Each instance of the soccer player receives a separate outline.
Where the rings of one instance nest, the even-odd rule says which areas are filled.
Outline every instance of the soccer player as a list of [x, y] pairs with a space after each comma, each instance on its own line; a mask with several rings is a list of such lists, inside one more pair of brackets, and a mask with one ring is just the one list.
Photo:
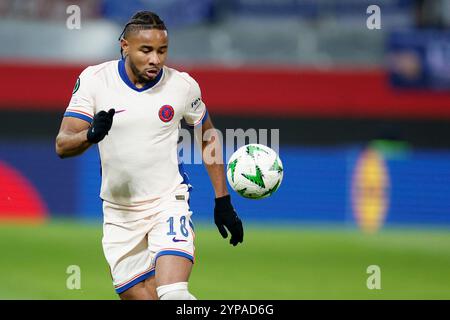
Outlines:
[[[168, 50], [168, 34], [164, 22], [154, 12], [142, 11], [135, 14], [125, 26], [120, 39], [122, 59], [108, 62], [86, 68], [78, 78], [56, 139], [56, 152], [62, 158], [79, 155], [94, 144], [98, 144], [101, 161], [102, 177], [100, 196], [103, 201], [103, 250], [111, 272], [115, 289], [121, 299], [192, 300], [196, 298], [188, 291], [188, 281], [194, 260], [194, 229], [190, 218], [192, 213], [189, 208], [189, 184], [177, 161], [177, 144], [181, 119], [193, 127], [201, 126], [202, 135], [206, 130], [215, 130], [201, 97], [200, 88], [196, 81], [186, 73], [164, 66]], [[227, 189], [223, 163], [204, 161], [215, 193], [214, 221], [224, 239], [231, 233], [230, 243], [234, 246], [243, 241], [243, 226], [232, 205]], [[205, 148], [221, 151], [222, 147], [217, 138], [202, 142], [202, 154], [205, 161]]]

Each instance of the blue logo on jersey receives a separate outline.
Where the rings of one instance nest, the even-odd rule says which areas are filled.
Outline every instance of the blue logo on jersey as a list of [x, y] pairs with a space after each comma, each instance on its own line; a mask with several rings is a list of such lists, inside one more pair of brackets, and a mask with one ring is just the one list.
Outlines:
[[174, 242], [187, 242], [187, 240], [183, 239], [176, 239], [174, 236], [172, 240]]

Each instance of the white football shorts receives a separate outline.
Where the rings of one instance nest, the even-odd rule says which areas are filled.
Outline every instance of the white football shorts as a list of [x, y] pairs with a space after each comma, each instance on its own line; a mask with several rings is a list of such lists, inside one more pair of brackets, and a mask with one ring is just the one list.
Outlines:
[[[109, 265], [116, 293], [120, 294], [140, 282], [155, 275], [156, 260], [163, 255], [174, 255], [184, 257], [194, 262], [194, 255], [195, 249], [194, 244], [195, 234], [188, 202], [189, 198], [189, 193], [186, 185], [180, 185], [175, 191], [161, 199], [156, 207], [152, 205], [150, 209], [147, 204], [141, 206], [125, 207], [103, 201], [103, 210], [106, 216], [110, 218], [115, 216], [122, 217], [127, 215], [128, 211], [139, 212], [140, 219], [128, 221], [109, 219], [104, 221], [103, 228], [103, 237], [102, 241], [104, 254]], [[149, 213], [146, 217], [144, 213]]]

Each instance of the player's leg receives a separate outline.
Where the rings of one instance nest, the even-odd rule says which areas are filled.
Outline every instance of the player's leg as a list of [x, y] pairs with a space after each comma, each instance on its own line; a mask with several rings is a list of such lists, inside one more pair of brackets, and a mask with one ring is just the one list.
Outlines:
[[134, 286], [119, 294], [120, 299], [123, 300], [158, 300], [158, 297], [156, 293], [156, 288], [148, 285], [146, 283], [148, 279], [134, 285]]
[[143, 281], [138, 283], [132, 287], [128, 289], [119, 295], [121, 300], [158, 300], [158, 296], [156, 290], [156, 284], [155, 275]]
[[188, 290], [188, 282], [194, 260], [194, 240], [195, 236], [192, 223], [190, 218], [192, 213], [189, 209], [188, 201], [189, 197], [187, 186], [180, 186], [169, 198], [164, 200], [163, 208], [156, 218], [155, 224], [149, 234], [149, 249], [154, 255], [155, 276], [158, 296], [160, 300], [195, 300]]
[[[105, 222], [103, 226], [103, 237], [102, 241], [105, 257], [110, 267], [111, 275], [116, 293], [123, 299], [145, 300], [150, 299], [157, 299], [154, 276], [155, 271], [152, 262], [152, 256], [148, 249], [148, 240], [147, 236], [150, 226], [149, 219], [144, 218], [137, 221], [125, 222]], [[112, 208], [104, 203], [104, 211], [109, 210], [108, 213], [116, 213], [116, 208]], [[147, 280], [152, 278], [154, 280]]]
[[147, 292], [152, 296], [152, 300], [158, 300], [158, 298], [156, 290], [157, 285], [156, 284], [156, 280], [155, 276], [152, 276], [144, 281]]
[[159, 299], [164, 300], [196, 300], [194, 296], [188, 291], [188, 282], [192, 267], [192, 261], [184, 257], [172, 255], [165, 255], [159, 257], [156, 262], [156, 289]]

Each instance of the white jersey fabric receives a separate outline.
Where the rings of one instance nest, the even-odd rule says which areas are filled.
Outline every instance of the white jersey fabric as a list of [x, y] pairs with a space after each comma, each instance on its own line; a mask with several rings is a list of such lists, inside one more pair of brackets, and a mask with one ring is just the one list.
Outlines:
[[107, 62], [86, 68], [80, 75], [71, 100], [64, 116], [80, 118], [91, 123], [95, 114], [102, 110], [107, 111], [113, 107], [116, 111], [110, 133], [98, 144], [102, 170], [102, 180], [100, 196], [103, 200], [113, 204], [130, 208], [129, 219], [121, 216], [120, 221], [135, 219], [132, 208], [145, 206], [156, 207], [159, 199], [175, 191], [183, 182], [184, 178], [178, 163], [177, 143], [179, 135], [180, 122], [183, 118], [188, 125], [195, 126], [202, 123], [207, 117], [206, 105], [202, 102], [200, 88], [196, 81], [187, 74], [165, 66], [155, 79], [139, 90], [129, 79], [125, 70], [125, 59]]

